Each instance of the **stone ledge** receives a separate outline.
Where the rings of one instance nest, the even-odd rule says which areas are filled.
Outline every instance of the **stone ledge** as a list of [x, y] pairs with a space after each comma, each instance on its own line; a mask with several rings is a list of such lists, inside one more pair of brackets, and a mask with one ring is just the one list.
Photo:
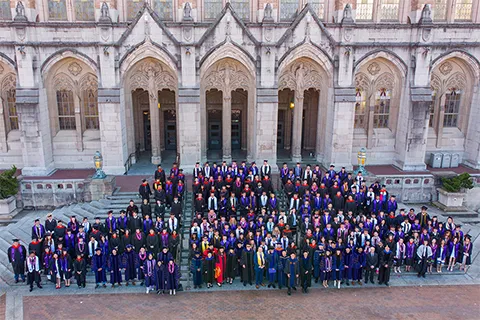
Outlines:
[[17, 86], [16, 91], [16, 103], [19, 104], [38, 104], [39, 102], [39, 89], [37, 88], [18, 88]]
[[343, 88], [341, 87], [336, 87], [338, 88], [334, 88], [334, 102], [355, 102], [356, 100], [356, 91], [354, 87]]
[[120, 88], [98, 88], [98, 103], [120, 103]]
[[411, 87], [410, 89], [411, 101], [414, 102], [431, 102], [432, 98], [432, 90], [428, 87]]

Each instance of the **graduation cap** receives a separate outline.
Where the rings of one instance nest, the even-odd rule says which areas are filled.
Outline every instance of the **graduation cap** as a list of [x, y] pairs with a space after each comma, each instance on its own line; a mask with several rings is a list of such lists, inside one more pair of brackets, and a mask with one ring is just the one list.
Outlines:
[[167, 249], [168, 251], [168, 247], [165, 246], [161, 249], [163, 250]]
[[471, 235], [467, 234], [463, 237], [466, 239], [472, 240], [470, 239], [472, 238]]
[[68, 250], [65, 246], [64, 248], [63, 246], [62, 251], [68, 251]]
[[424, 206], [422, 206], [421, 209], [424, 210], [428, 210], [428, 207]]
[[36, 250], [31, 250], [30, 249], [29, 254], [36, 254]]
[[198, 251], [195, 251], [194, 254], [195, 255], [199, 255], [202, 254]]
[[100, 220], [100, 217], [96, 216], [98, 217], [93, 218], [96, 220]]
[[13, 242], [19, 242], [20, 240], [16, 238], [12, 239]]
[[126, 249], [133, 248], [133, 246], [131, 244], [127, 244], [126, 247]]
[[33, 221], [35, 222], [39, 222], [40, 220], [41, 219], [37, 218]]
[[75, 215], [71, 215], [71, 218], [76, 218], [76, 216]]
[[99, 247], [98, 247], [94, 250], [96, 251], [100, 251], [103, 250]]
[[67, 231], [68, 232], [72, 232], [71, 228], [67, 228], [66, 232]]

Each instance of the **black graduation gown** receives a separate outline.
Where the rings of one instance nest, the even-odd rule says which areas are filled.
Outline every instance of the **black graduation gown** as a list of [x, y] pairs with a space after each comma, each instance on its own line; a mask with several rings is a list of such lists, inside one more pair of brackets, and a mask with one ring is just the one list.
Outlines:
[[151, 218], [152, 217], [151, 210], [151, 205], [149, 204], [142, 204], [141, 207], [142, 215], [144, 219], [148, 214]]
[[[253, 259], [254, 257], [254, 253], [252, 249], [250, 251], [244, 250], [243, 249], [241, 260], [243, 279], [244, 283], [249, 282], [253, 282], [254, 274], [254, 263]], [[243, 268], [243, 265], [245, 265], [245, 268]]]
[[[390, 271], [393, 264], [393, 261], [394, 255], [393, 251], [389, 251], [388, 253], [384, 250], [383, 250], [380, 255], [379, 281], [381, 283], [388, 283], [390, 279]], [[386, 268], [385, 265], [389, 265]]]
[[152, 253], [154, 257], [156, 257], [158, 253], [159, 249], [159, 242], [158, 235], [156, 234], [148, 234], [146, 237], [146, 247], [147, 251]]
[[213, 256], [210, 258], [205, 258], [203, 265], [204, 282], [208, 284], [208, 283], [213, 284], [215, 279], [215, 260]]
[[81, 258], [83, 259], [75, 259], [73, 264], [74, 268], [74, 274], [77, 281], [77, 283], [79, 286], [83, 284], [85, 284], [86, 268], [86, 263], [85, 259]]
[[312, 270], [312, 260], [310, 256], [311, 255], [309, 255], [306, 260], [302, 255], [299, 260], [300, 270], [300, 274], [301, 284], [303, 288], [307, 288], [311, 286]]
[[139, 252], [141, 247], [145, 245], [145, 235], [141, 232], [140, 231], [141, 236], [137, 236], [137, 234], [136, 233], [132, 235], [131, 240], [135, 250], [137, 253]]
[[225, 277], [234, 279], [237, 273], [238, 262], [237, 261], [237, 255], [234, 253], [230, 253], [230, 251], [227, 255], [226, 268]]
[[9, 247], [7, 253], [10, 264], [11, 263], [14, 273], [22, 275], [25, 274], [26, 249], [23, 245], [19, 245], [19, 247], [15, 248], [13, 246]]

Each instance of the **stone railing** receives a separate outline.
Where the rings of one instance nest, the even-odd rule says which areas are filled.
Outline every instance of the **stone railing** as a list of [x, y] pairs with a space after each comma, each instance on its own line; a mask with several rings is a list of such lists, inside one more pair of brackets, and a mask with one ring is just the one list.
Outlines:
[[85, 179], [55, 180], [43, 179], [45, 180], [20, 180], [20, 186], [21, 198], [23, 203], [23, 207], [28, 208], [34, 208], [38, 209], [42, 208], [49, 209], [72, 203], [82, 202], [84, 201], [85, 187]]
[[377, 175], [376, 177], [380, 184], [384, 184], [390, 195], [396, 195], [397, 201], [405, 203], [428, 203], [436, 198], [435, 180], [433, 175], [429, 174], [413, 174], [411, 175]]

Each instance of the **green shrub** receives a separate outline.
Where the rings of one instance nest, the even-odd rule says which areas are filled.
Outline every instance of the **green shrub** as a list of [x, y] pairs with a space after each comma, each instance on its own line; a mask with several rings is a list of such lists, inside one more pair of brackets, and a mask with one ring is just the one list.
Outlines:
[[17, 168], [13, 165], [12, 168], [8, 170], [6, 170], [2, 173], [0, 175], [0, 199], [5, 199], [11, 196], [12, 196], [16, 195], [18, 191], [19, 183], [15, 175]]
[[442, 188], [448, 192], [459, 192], [463, 190], [464, 189], [471, 189], [474, 187], [472, 182], [470, 178], [470, 174], [468, 173], [462, 173], [462, 174], [449, 178], [443, 178], [441, 179], [442, 183]]

